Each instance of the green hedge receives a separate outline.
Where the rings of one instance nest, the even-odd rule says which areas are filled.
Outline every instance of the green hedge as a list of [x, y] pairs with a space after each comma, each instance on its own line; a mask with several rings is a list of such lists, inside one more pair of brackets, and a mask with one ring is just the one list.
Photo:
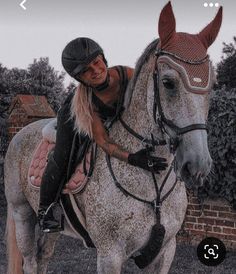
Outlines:
[[236, 88], [229, 91], [222, 89], [214, 91], [213, 92], [211, 100], [208, 121], [208, 125], [209, 131], [208, 136], [209, 148], [213, 161], [213, 165], [212, 170], [208, 177], [203, 187], [199, 189], [199, 198], [209, 197], [213, 198], [220, 197], [224, 198], [230, 202], [236, 210]]

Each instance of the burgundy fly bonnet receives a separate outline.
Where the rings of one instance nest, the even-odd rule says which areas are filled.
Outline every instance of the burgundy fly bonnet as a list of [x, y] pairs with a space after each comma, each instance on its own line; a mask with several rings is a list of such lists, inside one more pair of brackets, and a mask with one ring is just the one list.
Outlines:
[[159, 56], [157, 63], [165, 63], [177, 71], [182, 77], [186, 90], [195, 93], [202, 94], [209, 91], [211, 88], [213, 73], [212, 66], [207, 54], [207, 49], [215, 40], [220, 28], [222, 20], [222, 7], [220, 7], [216, 16], [199, 34], [191, 34], [179, 32], [176, 32], [176, 25], [171, 3], [169, 2], [163, 9], [160, 15], [158, 29], [160, 38], [160, 42], [158, 46]]

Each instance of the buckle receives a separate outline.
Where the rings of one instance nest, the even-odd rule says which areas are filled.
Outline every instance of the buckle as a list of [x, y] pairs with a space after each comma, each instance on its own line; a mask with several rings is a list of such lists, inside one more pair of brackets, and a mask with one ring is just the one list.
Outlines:
[[160, 214], [161, 210], [161, 202], [157, 203], [156, 198], [154, 201], [153, 199], [152, 205], [153, 203], [153, 208], [155, 213], [159, 212]]
[[148, 167], [153, 167], [154, 166], [153, 161], [152, 161], [148, 159]]

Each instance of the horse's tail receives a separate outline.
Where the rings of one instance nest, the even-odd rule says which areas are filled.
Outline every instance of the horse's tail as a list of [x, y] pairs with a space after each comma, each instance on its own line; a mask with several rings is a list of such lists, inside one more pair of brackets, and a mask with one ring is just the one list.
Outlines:
[[7, 274], [23, 274], [23, 270], [22, 268], [23, 262], [23, 258], [21, 254], [17, 245], [16, 238], [15, 223], [12, 214], [12, 210], [8, 204], [7, 215], [6, 233], [7, 251], [7, 261], [8, 263]]

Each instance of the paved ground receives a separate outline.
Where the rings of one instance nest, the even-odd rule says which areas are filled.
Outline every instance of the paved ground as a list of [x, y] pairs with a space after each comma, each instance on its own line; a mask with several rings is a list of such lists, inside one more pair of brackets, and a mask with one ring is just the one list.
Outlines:
[[[86, 249], [82, 246], [80, 241], [65, 236], [61, 236], [56, 246], [54, 255], [48, 269], [48, 274], [96, 274], [96, 250], [92, 249]], [[236, 253], [228, 252], [225, 261], [220, 265], [216, 267], [208, 267], [201, 264], [198, 259], [196, 253], [196, 249], [197, 248], [185, 245], [178, 245], [177, 248], [175, 257], [169, 274], [236, 274]], [[4, 234], [6, 214], [6, 203], [3, 191], [3, 185], [0, 181], [0, 274], [6, 274], [6, 249], [4, 239]], [[123, 274], [137, 274], [141, 273], [138, 268], [134, 265], [132, 261], [129, 261], [127, 265], [124, 267]]]

